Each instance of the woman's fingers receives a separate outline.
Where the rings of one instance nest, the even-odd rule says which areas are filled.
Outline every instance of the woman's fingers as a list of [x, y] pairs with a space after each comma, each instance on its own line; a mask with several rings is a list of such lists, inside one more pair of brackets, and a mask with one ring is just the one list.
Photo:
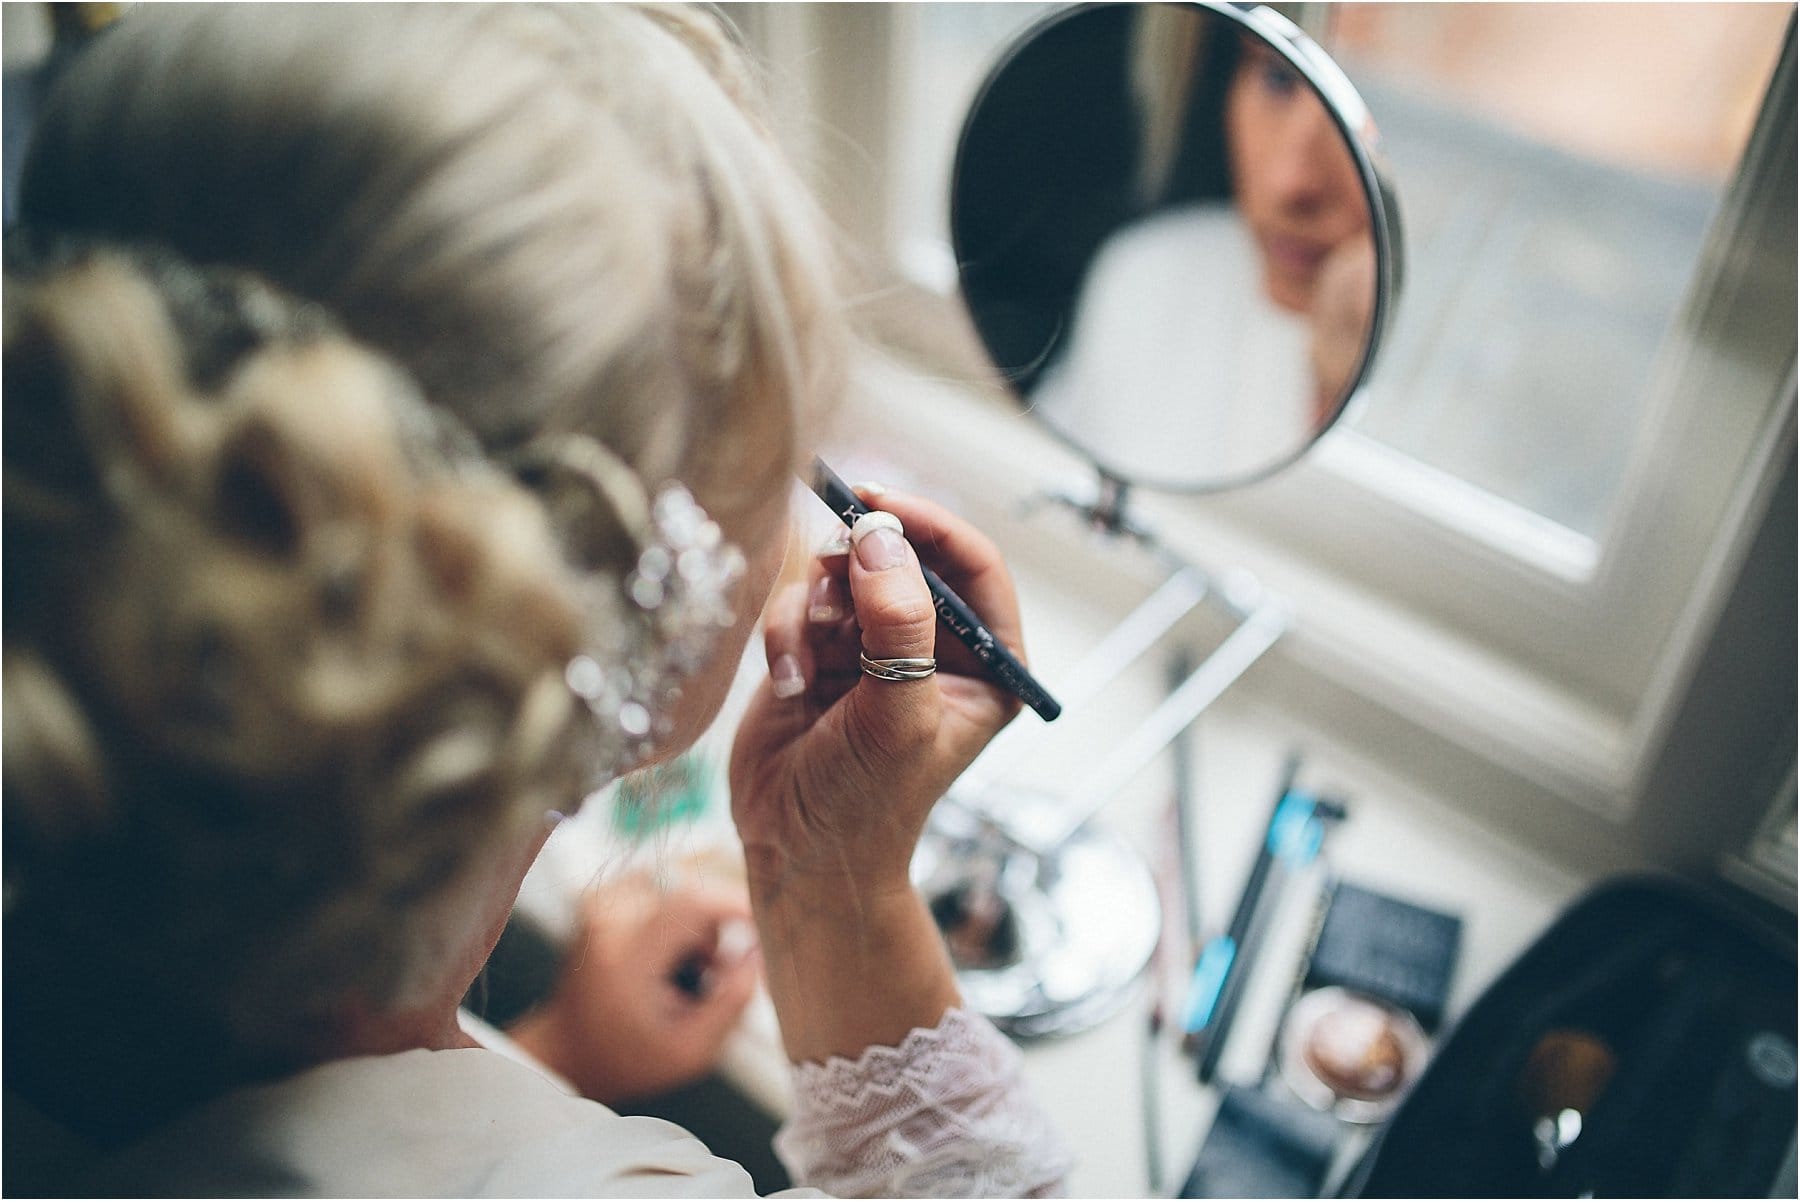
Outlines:
[[828, 708], [857, 682], [859, 671], [857, 656], [858, 630], [850, 598], [846, 562], [841, 556], [833, 563], [813, 563], [808, 579], [787, 585], [772, 597], [764, 612], [764, 644], [770, 679], [770, 690], [780, 702], [806, 700], [803, 708], [815, 713]]
[[932, 568], [970, 607], [1002, 642], [1022, 657], [1022, 630], [1015, 587], [1002, 557], [994, 543], [972, 525], [936, 503], [908, 494], [884, 490], [863, 496], [869, 507], [894, 514], [903, 522], [907, 538], [924, 564]]
[[[936, 642], [936, 614], [915, 553], [906, 540], [902, 522], [894, 515], [878, 511], [863, 515], [852, 530], [853, 545], [848, 576], [860, 637], [860, 652], [875, 660], [932, 659]], [[942, 711], [936, 676], [910, 680], [887, 680], [864, 676], [845, 699], [847, 731], [865, 753], [871, 751], [889, 762], [913, 754], [933, 737]]]
[[[974, 527], [942, 507], [916, 497], [883, 489], [864, 496], [867, 503], [901, 518], [917, 553], [972, 610], [1003, 645], [1025, 660], [1018, 604], [1012, 578], [994, 544]], [[937, 655], [940, 669], [949, 676], [963, 676], [992, 686], [992, 680], [983, 664], [953, 636], [939, 634]]]
[[819, 710], [828, 709], [856, 684], [860, 676], [859, 660], [860, 632], [849, 590], [847, 554], [815, 561], [808, 581], [805, 638], [811, 662], [809, 698]]
[[922, 575], [919, 560], [906, 538], [902, 520], [892, 514], [876, 510], [861, 517], [852, 531], [853, 550], [849, 566], [849, 583], [864, 650], [873, 658], [907, 658], [930, 657], [934, 651], [936, 613]]
[[809, 627], [831, 626], [854, 615], [848, 581], [848, 555], [818, 558], [814, 561], [809, 574], [805, 615]]
[[[1013, 582], [995, 545], [971, 525], [933, 502], [883, 489], [869, 491], [863, 498], [872, 508], [897, 516], [917, 559], [934, 570], [961, 596], [1004, 644], [1022, 656], [1020, 621]], [[855, 545], [846, 539], [834, 555], [828, 546], [813, 562], [806, 588], [807, 675], [811, 699], [823, 710], [856, 683], [860, 670], [857, 655], [863, 643], [849, 592], [849, 565], [853, 558], [843, 548]], [[987, 681], [984, 667], [956, 641], [939, 633], [934, 642], [941, 671]]]
[[804, 693], [812, 676], [812, 651], [806, 635], [806, 584], [797, 582], [779, 589], [768, 601], [763, 614], [763, 636], [771, 690], [779, 700], [794, 700]]
[[[825, 548], [809, 565], [806, 579], [778, 593], [764, 613], [765, 641], [770, 672], [769, 703], [810, 723], [851, 697], [856, 701], [842, 716], [856, 744], [892, 757], [914, 753], [927, 745], [942, 721], [944, 688], [960, 691], [978, 682], [985, 697], [993, 688], [977, 658], [953, 638], [939, 636], [937, 615], [912, 538], [915, 532], [929, 545], [932, 565], [977, 613], [995, 635], [1018, 654], [1022, 651], [1016, 594], [1000, 554], [988, 538], [940, 506], [908, 495], [883, 491], [865, 498], [875, 509], [851, 533], [847, 547]], [[863, 673], [861, 654], [877, 659], [932, 659], [941, 673], [923, 680], [876, 679]], [[756, 709], [764, 725], [773, 716]]]

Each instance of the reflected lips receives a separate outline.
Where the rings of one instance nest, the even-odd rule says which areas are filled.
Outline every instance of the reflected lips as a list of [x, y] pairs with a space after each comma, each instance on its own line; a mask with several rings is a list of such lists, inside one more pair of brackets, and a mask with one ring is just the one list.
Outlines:
[[1328, 248], [1310, 240], [1289, 235], [1271, 234], [1264, 238], [1264, 252], [1285, 276], [1311, 282], [1326, 255]]

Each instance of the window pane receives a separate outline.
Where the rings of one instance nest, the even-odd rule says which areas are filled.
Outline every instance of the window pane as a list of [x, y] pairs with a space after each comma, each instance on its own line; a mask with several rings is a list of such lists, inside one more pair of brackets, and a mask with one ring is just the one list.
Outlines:
[[1002, 50], [1028, 25], [1058, 5], [1047, 3], [932, 3], [899, 6], [902, 19], [897, 56], [898, 105], [891, 213], [899, 261], [916, 278], [948, 292], [956, 287], [955, 265], [949, 250], [948, 216], [952, 162], [959, 132], [977, 91]]
[[1328, 47], [1363, 92], [1381, 128], [1406, 217], [1407, 285], [1358, 429], [1389, 446], [1590, 538], [1601, 539], [1656, 367], [1655, 358], [1693, 274], [1708, 223], [1745, 143], [1791, 12], [1790, 6], [1747, 4], [1349, 4], [1331, 7]]

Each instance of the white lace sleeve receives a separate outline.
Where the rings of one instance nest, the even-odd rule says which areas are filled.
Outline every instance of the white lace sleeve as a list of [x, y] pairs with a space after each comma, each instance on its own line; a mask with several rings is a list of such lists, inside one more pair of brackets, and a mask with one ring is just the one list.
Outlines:
[[951, 1009], [934, 1029], [913, 1029], [898, 1047], [871, 1047], [855, 1062], [840, 1058], [794, 1066], [795, 1112], [774, 1140], [777, 1152], [794, 1180], [843, 1197], [1018, 1197], [1058, 1195], [1073, 1159], [1022, 1081], [1020, 1052], [984, 1018], [965, 1009]]

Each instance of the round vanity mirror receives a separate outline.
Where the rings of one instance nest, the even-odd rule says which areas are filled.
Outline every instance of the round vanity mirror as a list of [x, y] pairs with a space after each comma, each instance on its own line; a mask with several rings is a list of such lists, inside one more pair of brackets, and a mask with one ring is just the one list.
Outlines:
[[1116, 481], [1181, 491], [1211, 491], [1255, 481], [1294, 461], [1339, 418], [1371, 367], [1397, 283], [1397, 213], [1373, 148], [1373, 128], [1362, 102], [1336, 65], [1288, 21], [1269, 8], [1171, 2], [1083, 6], [1055, 14], [1026, 33], [989, 76], [965, 124], [955, 163], [951, 228], [965, 296], [980, 336], [1026, 408]]
[[1016, 1035], [1067, 1034], [1095, 1024], [1125, 1004], [1157, 942], [1162, 907], [1144, 861], [1128, 844], [1087, 823], [1282, 634], [1286, 606], [1240, 580], [1229, 588], [1170, 553], [1124, 510], [1131, 485], [1199, 493], [1248, 484], [1291, 464], [1343, 415], [1372, 367], [1399, 282], [1399, 222], [1391, 188], [1374, 154], [1374, 127], [1353, 86], [1322, 51], [1272, 8], [1208, 3], [1088, 4], [1055, 13], [1025, 32], [988, 77], [965, 123], [955, 162], [950, 224], [966, 302], [989, 352], [1025, 408], [1094, 463], [1102, 479], [1094, 505], [1064, 497], [1097, 527], [1156, 547], [1176, 573], [1095, 648], [1064, 701], [1076, 708], [1202, 601], [1222, 610], [1235, 627], [1066, 798], [1004, 787], [992, 759], [936, 810], [913, 868], [948, 944], [967, 1001]]

